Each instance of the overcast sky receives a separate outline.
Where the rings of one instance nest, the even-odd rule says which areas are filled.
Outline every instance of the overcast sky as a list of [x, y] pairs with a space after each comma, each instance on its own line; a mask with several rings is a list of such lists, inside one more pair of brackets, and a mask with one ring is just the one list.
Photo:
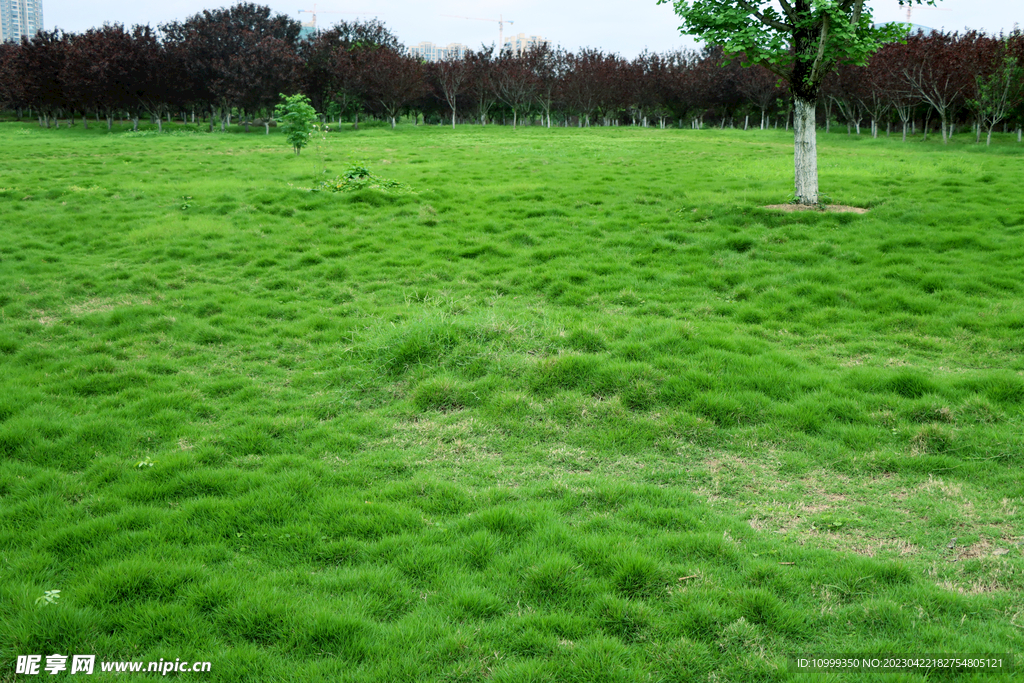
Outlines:
[[[505, 35], [520, 33], [541, 35], [569, 49], [590, 46], [632, 57], [646, 48], [658, 52], [695, 45], [692, 39], [678, 35], [678, 21], [669, 5], [658, 6], [655, 0], [630, 0], [626, 3], [607, 0], [347, 0], [319, 0], [316, 4], [318, 26], [325, 27], [339, 20], [378, 17], [408, 46], [427, 40], [437, 43], [461, 42], [471, 47], [498, 42], [498, 23], [445, 17], [451, 15], [497, 20], [500, 16], [515, 23], [505, 25]], [[174, 20], [182, 20], [203, 9], [231, 5], [231, 0], [161, 0], [155, 3], [130, 0], [43, 0], [44, 19], [47, 30], [55, 27], [78, 32], [108, 22], [156, 25]], [[1020, 0], [941, 0], [938, 8], [915, 8], [912, 23], [958, 31], [968, 27], [994, 33], [1011, 30], [1015, 24], [1024, 24], [1024, 2]], [[906, 21], [906, 9], [900, 9], [897, 0], [869, 0], [877, 21]], [[270, 0], [265, 3], [274, 10], [307, 22], [311, 16], [297, 11], [314, 9], [313, 3], [306, 0]]]

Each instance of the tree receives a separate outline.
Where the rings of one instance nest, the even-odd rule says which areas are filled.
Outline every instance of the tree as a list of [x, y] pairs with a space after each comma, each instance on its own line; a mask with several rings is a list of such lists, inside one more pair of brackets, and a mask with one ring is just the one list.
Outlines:
[[[779, 0], [780, 12], [770, 0], [659, 0], [659, 4], [672, 2], [676, 13], [682, 20], [681, 32], [697, 35], [709, 45], [722, 45], [728, 55], [744, 55], [749, 62], [763, 65], [788, 82], [792, 91], [796, 110], [794, 156], [796, 201], [802, 204], [817, 205], [818, 189], [815, 110], [822, 79], [840, 61], [861, 65], [887, 40], [898, 37], [902, 25], [872, 26], [870, 7], [865, 7], [865, 0]], [[900, 4], [922, 4], [927, 0], [900, 0]]]
[[742, 96], [750, 101], [760, 110], [761, 118], [759, 129], [763, 130], [767, 128], [766, 119], [767, 112], [785, 93], [785, 85], [781, 81], [779, 77], [761, 65], [753, 65], [739, 72], [737, 80], [737, 89]]
[[392, 128], [395, 129], [397, 117], [404, 108], [428, 90], [422, 63], [414, 58], [388, 47], [382, 47], [358, 52], [355, 59], [360, 89], [365, 97], [368, 106], [390, 119]]
[[170, 99], [170, 77], [172, 77], [164, 48], [151, 28], [147, 26], [133, 26], [131, 37], [131, 76], [127, 79], [129, 96], [128, 107], [133, 119], [133, 127], [136, 131], [141, 112], [146, 111], [155, 118], [159, 128], [162, 132], [161, 116], [167, 109]]
[[505, 49], [495, 64], [495, 78], [498, 98], [512, 110], [513, 116], [513, 130], [517, 126], [519, 115], [526, 112], [533, 101], [536, 93], [537, 87], [536, 77], [529, 59], [526, 53], [518, 53]]
[[356, 102], [355, 79], [352, 70], [351, 57], [353, 52], [380, 47], [389, 47], [396, 50], [402, 49], [399, 40], [386, 26], [374, 18], [367, 21], [341, 21], [326, 30], [319, 31], [312, 37], [299, 44], [298, 53], [303, 62], [302, 83], [303, 92], [309, 97], [313, 106], [320, 112], [326, 112], [332, 100], [337, 102], [342, 114]]
[[[250, 3], [240, 3], [231, 7], [204, 11], [190, 17], [183, 23], [174, 22], [161, 27], [168, 43], [174, 46], [175, 51], [184, 55], [189, 71], [188, 75], [193, 96], [210, 108], [212, 115], [218, 107], [221, 111], [221, 126], [223, 131], [225, 116], [229, 125], [232, 102], [231, 92], [238, 90], [238, 80], [245, 77], [239, 71], [238, 55], [254, 49], [254, 45], [268, 37], [280, 40], [290, 49], [295, 49], [301, 27], [299, 22], [280, 14], [271, 16], [271, 8]], [[211, 115], [211, 131], [214, 122]]]
[[904, 74], [906, 70], [913, 60], [913, 48], [906, 42], [894, 42], [886, 45], [872, 57], [871, 68], [879, 71], [879, 79], [886, 98], [899, 117], [902, 125], [902, 141], [906, 142], [910, 120], [922, 100]]
[[[280, 97], [280, 93], [290, 94], [296, 91], [301, 64], [300, 60], [291, 47], [282, 40], [268, 35], [260, 41], [244, 45], [240, 51], [231, 57], [225, 70], [230, 80], [224, 88], [228, 100], [245, 114], [253, 115], [260, 111], [269, 112]], [[269, 135], [269, 116], [264, 120], [265, 130]], [[245, 128], [247, 133], [249, 124], [246, 117]]]
[[125, 82], [123, 75], [128, 69], [122, 58], [128, 55], [127, 45], [131, 39], [120, 24], [108, 24], [98, 29], [91, 29], [70, 39], [64, 64], [60, 76], [60, 81], [67, 95], [83, 113], [83, 123], [87, 128], [86, 110], [102, 112], [108, 120], [108, 131], [112, 124], [112, 113], [114, 109], [123, 107], [126, 97], [122, 86]]
[[567, 53], [566, 58], [567, 70], [561, 84], [561, 98], [566, 104], [569, 112], [575, 113], [578, 117], [578, 126], [590, 126], [590, 118], [599, 105], [601, 92], [599, 81], [605, 62], [610, 58], [601, 51], [589, 48], [582, 48], [579, 53]]
[[821, 94], [837, 107], [841, 115], [845, 118], [848, 135], [852, 134], [851, 127], [855, 128], [858, 135], [860, 135], [860, 125], [863, 118], [863, 109], [864, 91], [866, 87], [867, 71], [864, 67], [848, 64], [841, 64], [827, 76], [822, 83]]
[[451, 111], [452, 128], [455, 129], [456, 121], [457, 99], [464, 94], [469, 84], [471, 67], [468, 60], [453, 55], [449, 55], [435, 65], [433, 69], [437, 87]]
[[536, 86], [535, 93], [536, 103], [542, 113], [547, 127], [551, 128], [551, 110], [554, 105], [559, 81], [564, 76], [565, 66], [565, 53], [562, 49], [554, 50], [546, 43], [540, 43], [530, 47], [526, 54], [535, 78]]
[[495, 77], [495, 60], [493, 54], [493, 47], [482, 46], [480, 51], [467, 51], [465, 58], [470, 65], [470, 80], [469, 91], [481, 125], [485, 125], [490, 111], [497, 99]]
[[913, 47], [912, 58], [904, 68], [904, 75], [918, 95], [939, 114], [944, 144], [948, 142], [955, 112], [973, 93], [974, 81], [972, 76], [974, 64], [972, 48], [978, 38], [978, 33], [970, 32], [963, 35], [934, 32], [926, 36], [922, 32], [907, 39], [908, 45]]
[[58, 112], [66, 106], [67, 97], [61, 86], [60, 75], [64, 67], [69, 39], [68, 35], [56, 29], [50, 32], [40, 31], [30, 39], [22, 35], [20, 48], [14, 55], [14, 68], [21, 78], [23, 96], [27, 104], [35, 108], [39, 113], [40, 126], [49, 128], [51, 118], [55, 120]]
[[289, 96], [282, 94], [281, 97], [284, 101], [278, 108], [277, 116], [282, 120], [284, 132], [288, 141], [292, 146], [296, 155], [300, 154], [301, 148], [307, 145], [317, 119], [317, 113], [305, 95], [299, 94]]
[[[979, 121], [979, 138], [982, 125], [987, 129], [987, 145], [991, 144], [992, 131], [998, 123], [1008, 118], [1024, 97], [1024, 70], [1011, 48], [1011, 38], [984, 39], [980, 56], [981, 68], [975, 76], [976, 82], [976, 97], [969, 101], [973, 109], [977, 112]], [[1013, 40], [1019, 40], [1019, 35], [1016, 31]]]
[[662, 98], [667, 108], [678, 121], [679, 126], [682, 127], [684, 119], [690, 118], [690, 127], [694, 127], [695, 119], [692, 115], [698, 104], [697, 92], [694, 86], [696, 65], [699, 60], [698, 53], [688, 50], [680, 50], [666, 56], [667, 69], [662, 86], [663, 91]]
[[24, 104], [24, 93], [21, 75], [17, 67], [17, 58], [21, 48], [19, 44], [9, 43], [0, 43], [0, 108], [16, 109], [18, 118], [21, 119], [21, 111]]

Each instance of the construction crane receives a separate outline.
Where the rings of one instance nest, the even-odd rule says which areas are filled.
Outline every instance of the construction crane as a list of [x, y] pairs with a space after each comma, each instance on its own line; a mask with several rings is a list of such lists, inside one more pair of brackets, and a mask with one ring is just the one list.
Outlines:
[[498, 49], [499, 53], [504, 49], [503, 28], [505, 23], [512, 24], [515, 22], [511, 20], [504, 20], [503, 15], [499, 15], [499, 20], [450, 15], [440, 15], [449, 18], [457, 18], [471, 20], [485, 21], [498, 23], [499, 27], [499, 40]]
[[[908, 3], [906, 10], [906, 23], [912, 23], [911, 18], [912, 10], [912, 6]], [[937, 11], [946, 11], [948, 12], [953, 10], [947, 8], [927, 7], [921, 7], [920, 9], [932, 10]]]

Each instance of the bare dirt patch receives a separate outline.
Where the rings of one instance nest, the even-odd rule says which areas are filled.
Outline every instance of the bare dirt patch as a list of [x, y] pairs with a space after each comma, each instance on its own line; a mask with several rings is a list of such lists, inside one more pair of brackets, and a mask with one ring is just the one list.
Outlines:
[[63, 316], [54, 312], [39, 310], [34, 311], [40, 324], [44, 326], [52, 325], [63, 317], [78, 317], [92, 313], [101, 312], [107, 312], [121, 306], [148, 306], [154, 304], [150, 298], [141, 299], [136, 297], [124, 297], [119, 299], [105, 298], [95, 298], [76, 304], [70, 305], [67, 310], [67, 316]]
[[776, 204], [774, 205], [766, 205], [763, 208], [788, 212], [803, 211], [822, 211], [832, 213], [848, 213], [865, 214], [869, 212], [867, 208], [842, 205], [819, 205], [815, 206], [798, 204]]

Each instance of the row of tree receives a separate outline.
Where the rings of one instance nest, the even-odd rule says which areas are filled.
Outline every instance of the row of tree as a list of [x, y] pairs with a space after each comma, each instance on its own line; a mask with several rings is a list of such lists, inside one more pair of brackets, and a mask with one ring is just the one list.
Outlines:
[[[720, 49], [642, 55], [631, 60], [590, 48], [572, 52], [542, 46], [520, 54], [486, 48], [438, 63], [425, 63], [409, 55], [394, 35], [380, 22], [343, 22], [300, 42], [300, 24], [261, 5], [239, 4], [159, 27], [108, 25], [81, 33], [43, 32], [18, 44], [0, 44], [0, 107], [34, 113], [45, 127], [58, 119], [104, 117], [109, 129], [114, 118], [125, 114], [136, 122], [146, 114], [159, 124], [173, 115], [219, 121], [222, 128], [236, 115], [247, 125], [259, 119], [267, 126], [281, 94], [304, 93], [322, 115], [345, 117], [357, 126], [361, 115], [394, 121], [405, 112], [429, 120], [489, 122], [502, 119], [516, 126], [525, 119], [545, 125], [610, 125], [747, 126], [789, 125], [792, 101], [787, 83], [761, 66], [744, 67], [742, 56], [726, 60]], [[858, 133], [868, 123], [873, 135], [896, 124], [905, 136], [920, 124], [924, 134], [936, 123], [945, 141], [958, 126], [972, 126], [978, 137], [1002, 124], [1019, 129], [1024, 120], [1024, 34], [995, 37], [968, 32], [917, 34], [884, 46], [864, 66], [842, 65], [825, 80], [818, 99], [827, 126], [837, 119]]]

